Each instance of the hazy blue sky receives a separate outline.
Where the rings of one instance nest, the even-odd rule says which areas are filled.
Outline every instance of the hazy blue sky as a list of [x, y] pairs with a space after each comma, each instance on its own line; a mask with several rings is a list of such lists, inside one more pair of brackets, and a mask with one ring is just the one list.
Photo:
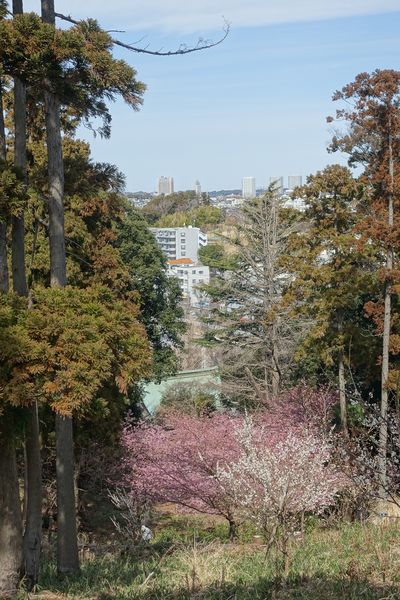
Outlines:
[[[126, 52], [119, 53], [138, 70], [138, 78], [148, 85], [143, 107], [139, 113], [132, 112], [119, 101], [112, 107], [113, 127], [111, 140], [94, 139], [88, 131], [80, 134], [91, 142], [94, 160], [113, 162], [126, 174], [128, 190], [154, 190], [158, 175], [173, 175], [176, 189], [190, 189], [198, 178], [204, 190], [240, 187], [242, 176], [256, 176], [257, 187], [264, 185], [272, 175], [307, 174], [341, 158], [325, 151], [331, 134], [324, 117], [334, 113], [335, 105], [331, 100], [332, 93], [354, 78], [357, 73], [382, 68], [400, 69], [400, 0], [234, 0], [115, 0], [111, 2], [56, 0], [57, 10], [78, 17], [97, 16], [104, 28], [124, 29], [126, 33], [117, 35], [125, 42], [135, 42], [145, 35], [144, 44], [154, 48], [175, 48], [181, 42], [197, 41], [197, 37], [217, 38], [222, 27], [222, 15], [231, 22], [231, 34], [221, 46], [200, 53], [168, 58], [148, 56]], [[26, 9], [38, 10], [39, 0], [25, 0]]]

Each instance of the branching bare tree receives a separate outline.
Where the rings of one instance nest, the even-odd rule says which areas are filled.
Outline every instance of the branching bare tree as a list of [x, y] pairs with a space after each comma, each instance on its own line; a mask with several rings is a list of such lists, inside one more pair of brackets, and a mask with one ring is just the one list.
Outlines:
[[281, 263], [286, 252], [289, 239], [296, 232], [298, 225], [295, 217], [281, 208], [276, 193], [272, 189], [263, 197], [247, 203], [240, 216], [235, 239], [230, 240], [237, 252], [237, 268], [219, 279], [216, 297], [219, 303], [212, 321], [214, 339], [223, 345], [220, 364], [224, 390], [227, 396], [238, 401], [253, 404], [270, 404], [277, 395], [285, 375], [291, 364], [297, 339], [304, 325], [291, 317], [289, 308], [285, 304], [281, 295], [289, 277]]

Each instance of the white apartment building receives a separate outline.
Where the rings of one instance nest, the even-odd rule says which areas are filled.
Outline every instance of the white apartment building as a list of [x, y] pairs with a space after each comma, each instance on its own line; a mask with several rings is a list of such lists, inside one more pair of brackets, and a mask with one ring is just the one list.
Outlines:
[[281, 197], [282, 202], [282, 206], [285, 208], [291, 208], [299, 211], [300, 212], [304, 212], [306, 209], [306, 205], [304, 199], [299, 197], [294, 197], [291, 195], [285, 195]]
[[171, 177], [159, 176], [157, 182], [157, 194], [160, 195], [162, 194], [167, 195], [174, 193], [174, 182], [173, 177]]
[[301, 187], [302, 185], [302, 176], [300, 175], [289, 175], [288, 178], [288, 189], [293, 190], [297, 187]]
[[254, 177], [244, 177], [242, 180], [242, 194], [243, 198], [254, 198], [256, 195], [256, 182]]
[[198, 253], [199, 249], [207, 244], [207, 235], [196, 227], [188, 226], [190, 227], [162, 228], [150, 228], [160, 246], [168, 260], [175, 260], [183, 258], [190, 258], [194, 263], [198, 263]]
[[168, 276], [178, 278], [183, 295], [185, 299], [189, 300], [190, 304], [197, 307], [206, 301], [206, 295], [197, 287], [203, 284], [208, 284], [210, 280], [209, 267], [195, 263], [191, 258], [181, 258], [179, 259], [168, 261]]

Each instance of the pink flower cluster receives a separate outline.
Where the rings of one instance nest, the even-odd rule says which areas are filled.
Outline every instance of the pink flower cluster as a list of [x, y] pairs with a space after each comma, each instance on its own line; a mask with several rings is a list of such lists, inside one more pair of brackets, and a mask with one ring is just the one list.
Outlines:
[[228, 517], [232, 510], [230, 499], [217, 477], [218, 466], [229, 464], [238, 458], [240, 450], [235, 434], [235, 428], [243, 420], [224, 413], [217, 413], [210, 417], [195, 417], [175, 412], [164, 414], [162, 425], [151, 425], [145, 423], [138, 427], [127, 426], [123, 433], [122, 442], [125, 452], [123, 486], [140, 491], [155, 501], [174, 503], [183, 510], [195, 511], [222, 515]]
[[[125, 456], [121, 486], [155, 502], [173, 503], [182, 510], [219, 514], [233, 522], [241, 512], [260, 522], [279, 507], [289, 514], [307, 511], [319, 512], [333, 501], [344, 481], [330, 464], [330, 448], [325, 436], [329, 426], [334, 397], [326, 391], [314, 391], [303, 384], [281, 396], [272, 409], [259, 412], [251, 418], [218, 411], [211, 416], [196, 417], [174, 411], [165, 413], [161, 424], [142, 423], [138, 426], [127, 425], [123, 431], [122, 442]], [[254, 511], [253, 518], [245, 507]]]

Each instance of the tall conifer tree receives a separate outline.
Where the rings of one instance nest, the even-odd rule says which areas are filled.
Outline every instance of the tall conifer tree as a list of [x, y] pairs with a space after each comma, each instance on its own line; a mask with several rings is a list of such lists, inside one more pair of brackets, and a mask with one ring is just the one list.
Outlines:
[[[64, 226], [64, 169], [62, 152], [61, 119], [60, 102], [52, 87], [52, 83], [48, 78], [44, 83], [44, 93], [49, 194], [48, 199], [50, 256], [50, 281], [52, 287], [65, 287], [67, 283], [65, 241]], [[63, 575], [73, 574], [79, 571], [79, 563], [75, 506], [73, 445], [73, 429], [72, 416], [60, 414], [56, 412], [56, 462], [57, 484], [57, 564], [58, 572]], [[55, 13], [54, 0], [41, 0], [42, 21], [55, 27]]]
[[379, 461], [380, 495], [386, 498], [387, 484], [387, 451], [389, 394], [391, 385], [390, 368], [390, 355], [394, 348], [391, 343], [391, 312], [394, 284], [398, 283], [398, 274], [396, 262], [398, 258], [398, 235], [400, 199], [400, 99], [400, 72], [392, 70], [376, 70], [372, 74], [364, 73], [359, 74], [354, 81], [335, 93], [333, 100], [342, 100], [351, 105], [337, 112], [337, 117], [351, 124], [348, 133], [333, 139], [332, 150], [339, 149], [348, 153], [350, 165], [360, 165], [365, 168], [364, 177], [373, 187], [373, 199], [366, 212], [365, 219], [361, 230], [366, 241], [375, 245], [381, 254], [382, 274], [382, 302], [376, 306], [375, 315], [379, 314], [379, 332], [382, 336], [381, 391], [381, 402], [378, 457]]
[[[22, 563], [22, 519], [20, 507], [19, 488], [15, 443], [13, 432], [12, 414], [7, 406], [2, 406], [0, 416], [0, 472], [1, 476], [0, 495], [0, 597], [6, 597], [15, 594], [18, 587]], [[2, 211], [0, 223], [0, 294], [7, 294], [9, 285], [8, 278], [7, 247], [7, 217], [6, 212]], [[3, 111], [3, 84], [0, 72], [0, 176], [8, 170], [6, 141]], [[2, 198], [2, 203], [6, 203], [6, 198]]]
[[[24, 535], [24, 573], [26, 588], [31, 591], [38, 579], [41, 544], [42, 516], [42, 486], [38, 407], [37, 402], [33, 401], [27, 409], [28, 414], [25, 439], [25, 495], [26, 519]], [[27, 127], [26, 84], [20, 77], [15, 76], [13, 93], [14, 99], [14, 163], [27, 187]], [[24, 208], [12, 217], [12, 273], [13, 289], [18, 295], [26, 297], [28, 293], [25, 254], [25, 233]], [[18, 19], [19, 15], [23, 15], [23, 0], [13, 0], [13, 16]]]

